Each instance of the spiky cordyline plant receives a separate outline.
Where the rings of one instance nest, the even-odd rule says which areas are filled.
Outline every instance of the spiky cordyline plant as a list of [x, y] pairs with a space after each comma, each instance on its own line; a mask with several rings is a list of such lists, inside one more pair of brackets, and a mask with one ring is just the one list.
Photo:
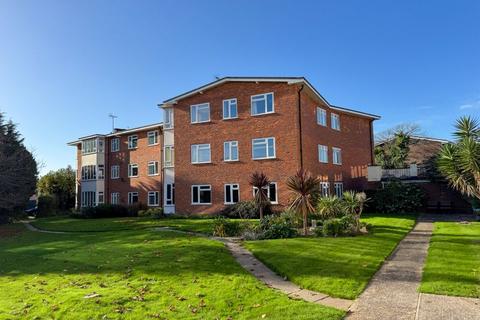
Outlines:
[[440, 172], [449, 182], [453, 188], [468, 196], [480, 199], [480, 123], [475, 119], [467, 116], [458, 119], [455, 126], [456, 128], [454, 135], [457, 139], [455, 143], [445, 144], [440, 151], [437, 163], [438, 168]]
[[254, 172], [251, 176], [249, 182], [252, 186], [258, 190], [255, 194], [254, 201], [259, 209], [259, 215], [260, 219], [263, 219], [263, 212], [264, 208], [269, 202], [268, 194], [267, 193], [267, 189], [270, 183], [268, 177], [262, 172]]
[[364, 205], [368, 200], [364, 192], [346, 191], [343, 195], [341, 204], [345, 212], [349, 213], [354, 217], [355, 221], [355, 231], [357, 234], [360, 230], [360, 218], [363, 211]]
[[288, 188], [294, 193], [294, 197], [290, 205], [290, 209], [302, 216], [303, 222], [303, 227], [304, 235], [308, 235], [308, 214], [314, 213], [315, 209], [314, 204], [315, 195], [319, 192], [319, 186], [320, 180], [316, 177], [312, 176], [311, 173], [303, 169], [299, 169], [295, 175], [288, 178], [286, 183]]

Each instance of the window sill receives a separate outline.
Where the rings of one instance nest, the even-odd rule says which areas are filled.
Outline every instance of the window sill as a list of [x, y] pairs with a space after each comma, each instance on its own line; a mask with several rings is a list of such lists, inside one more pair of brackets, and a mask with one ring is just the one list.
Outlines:
[[147, 204], [148, 207], [159, 207], [159, 204]]
[[239, 162], [239, 159], [235, 160], [224, 160], [222, 161], [227, 162], [232, 163], [233, 161], [233, 163], [238, 162]]
[[153, 146], [159, 145], [158, 141], [157, 143], [151, 144], [147, 144], [147, 146], [150, 146], [148, 147]]
[[191, 203], [191, 205], [196, 206], [201, 206], [212, 205], [212, 203]]
[[251, 116], [254, 117], [260, 116], [264, 116], [272, 114], [275, 114], [275, 111], [270, 112], [256, 114], [252, 114], [251, 112]]
[[231, 120], [235, 120], [239, 119], [238, 115], [237, 117], [226, 118], [222, 118], [222, 120], [226, 121]]
[[164, 165], [163, 168], [174, 168], [174, 165]]
[[149, 174], [146, 176], [152, 176], [150, 177], [155, 176], [159, 176], [159, 173], [155, 173], [157, 174]]
[[267, 157], [263, 158], [252, 158], [252, 160], [274, 160], [278, 158], [275, 157]]
[[128, 178], [138, 178], [138, 174], [137, 176], [128, 176]]
[[192, 162], [191, 163], [191, 164], [196, 165], [208, 164], [212, 164], [211, 160], [210, 162], [194, 162], [196, 163]]
[[134, 147], [130, 148], [129, 146], [128, 150], [134, 150], [138, 149], [138, 147]]
[[189, 124], [200, 124], [209, 123], [212, 121], [210, 120], [206, 121], [202, 121], [196, 122], [192, 122]]

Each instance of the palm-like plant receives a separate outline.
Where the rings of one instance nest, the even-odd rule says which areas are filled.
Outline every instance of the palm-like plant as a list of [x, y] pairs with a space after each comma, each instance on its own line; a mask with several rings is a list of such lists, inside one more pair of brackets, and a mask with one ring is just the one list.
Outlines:
[[259, 215], [260, 219], [263, 219], [263, 212], [264, 208], [269, 202], [268, 194], [267, 193], [267, 189], [270, 183], [268, 177], [262, 172], [256, 172], [251, 175], [249, 182], [253, 187], [257, 189], [255, 193], [254, 201], [259, 209]]
[[480, 199], [480, 123], [475, 119], [467, 116], [458, 119], [455, 126], [457, 128], [453, 135], [457, 138], [455, 143], [445, 144], [440, 151], [437, 162], [437, 166], [440, 172], [449, 182], [453, 188], [468, 196]]
[[294, 196], [289, 208], [302, 216], [304, 235], [308, 235], [308, 215], [315, 211], [314, 200], [317, 193], [318, 195], [320, 180], [316, 177], [312, 176], [310, 172], [300, 168], [295, 175], [288, 178], [286, 182], [288, 188], [293, 192]]
[[355, 231], [357, 234], [360, 230], [360, 218], [363, 211], [364, 205], [368, 200], [364, 192], [347, 191], [343, 193], [343, 200], [341, 203], [342, 207], [345, 212], [350, 214], [354, 217], [355, 221]]
[[341, 214], [342, 210], [341, 203], [341, 199], [336, 196], [323, 196], [318, 199], [317, 206], [317, 211], [320, 216], [324, 219], [327, 219], [334, 218]]

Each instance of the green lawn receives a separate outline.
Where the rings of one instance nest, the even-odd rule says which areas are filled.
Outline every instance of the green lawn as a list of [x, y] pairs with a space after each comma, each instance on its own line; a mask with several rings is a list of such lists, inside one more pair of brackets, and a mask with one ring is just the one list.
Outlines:
[[[22, 225], [0, 226], [0, 319], [155, 319], [264, 319], [342, 319], [344, 312], [314, 304], [290, 299], [282, 294], [266, 287], [241, 268], [220, 242], [184, 234], [148, 230], [127, 230], [120, 232], [79, 233], [71, 234], [48, 234], [27, 231]], [[63, 227], [78, 231], [86, 226], [87, 220], [62, 221]], [[98, 230], [104, 230], [108, 220], [89, 220], [97, 223]], [[41, 226], [60, 224], [60, 220], [51, 219], [40, 222]], [[120, 222], [112, 224], [113, 228], [124, 229], [117, 226], [125, 226], [124, 219], [111, 219]], [[135, 228], [150, 223], [135, 220]], [[91, 298], [84, 298], [94, 294], [100, 294]]]
[[480, 221], [466, 225], [453, 222], [437, 222], [434, 226], [434, 230], [425, 267], [424, 267], [422, 283], [420, 288], [420, 292], [448, 295], [480, 298]]
[[391, 253], [398, 243], [411, 229], [415, 222], [415, 216], [377, 216], [371, 215], [361, 220], [374, 225], [373, 233], [368, 235], [353, 237], [329, 238], [301, 238], [246, 242], [245, 246], [269, 267], [305, 288], [328, 294], [335, 297], [354, 299], [361, 293], [371, 278], [378, 269], [386, 257]]

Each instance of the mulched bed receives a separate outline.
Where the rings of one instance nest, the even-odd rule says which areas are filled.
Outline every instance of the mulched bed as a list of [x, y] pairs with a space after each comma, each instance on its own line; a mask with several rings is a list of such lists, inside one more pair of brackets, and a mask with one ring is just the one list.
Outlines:
[[3, 238], [8, 238], [16, 236], [24, 232], [25, 230], [24, 228], [20, 228], [17, 226], [7, 225], [3, 225], [5, 226], [0, 226], [0, 239]]

